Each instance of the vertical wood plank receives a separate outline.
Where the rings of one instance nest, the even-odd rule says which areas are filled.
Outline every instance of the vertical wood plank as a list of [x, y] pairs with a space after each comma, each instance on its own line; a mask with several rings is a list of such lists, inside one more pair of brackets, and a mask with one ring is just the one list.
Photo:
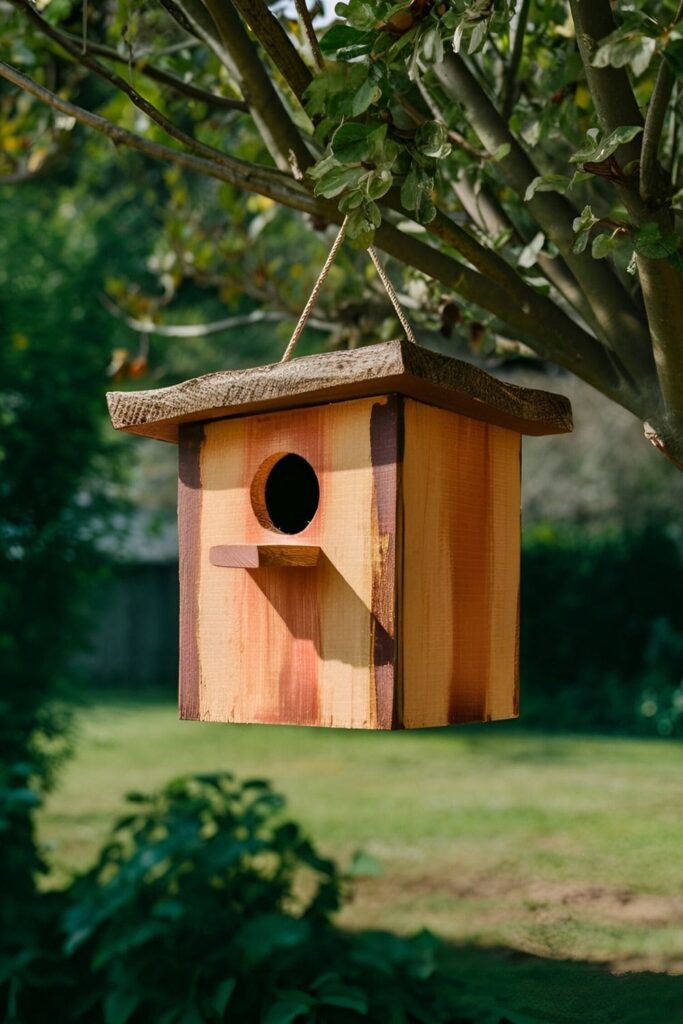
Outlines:
[[202, 424], [188, 424], [180, 428], [179, 435], [178, 516], [179, 528], [179, 566], [181, 602], [180, 611], [179, 709], [181, 718], [195, 720], [200, 716], [199, 593], [201, 558], [201, 540], [202, 486], [200, 466], [201, 447], [204, 435]]
[[406, 399], [402, 502], [404, 515], [402, 641], [404, 725], [413, 727], [510, 717], [516, 713], [519, 556], [520, 436], [514, 432]]
[[396, 674], [396, 536], [398, 477], [400, 459], [398, 438], [402, 438], [403, 399], [391, 395], [385, 403], [376, 403], [372, 409], [370, 425], [370, 440], [373, 481], [373, 522], [378, 542], [372, 552], [371, 634], [372, 638], [371, 670], [376, 699], [377, 728], [390, 729], [398, 724], [394, 682]]

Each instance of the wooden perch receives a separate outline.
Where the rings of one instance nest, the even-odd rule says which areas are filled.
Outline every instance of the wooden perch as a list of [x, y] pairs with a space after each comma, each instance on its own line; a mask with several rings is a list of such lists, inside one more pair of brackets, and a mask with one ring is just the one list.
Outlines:
[[217, 545], [210, 548], [209, 557], [212, 565], [220, 567], [253, 569], [269, 566], [314, 567], [318, 562], [321, 547], [314, 545], [274, 545], [256, 544], [254, 545]]

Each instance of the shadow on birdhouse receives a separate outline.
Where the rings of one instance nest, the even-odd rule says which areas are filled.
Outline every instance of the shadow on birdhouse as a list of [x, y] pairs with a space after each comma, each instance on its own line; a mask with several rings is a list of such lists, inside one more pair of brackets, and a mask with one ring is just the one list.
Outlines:
[[571, 408], [566, 398], [502, 383], [476, 367], [400, 341], [247, 370], [214, 373], [170, 388], [108, 395], [112, 423], [117, 428], [179, 444], [179, 506], [181, 607], [180, 710], [183, 719], [298, 724], [378, 729], [412, 728], [517, 716], [520, 558], [520, 435], [571, 431]]

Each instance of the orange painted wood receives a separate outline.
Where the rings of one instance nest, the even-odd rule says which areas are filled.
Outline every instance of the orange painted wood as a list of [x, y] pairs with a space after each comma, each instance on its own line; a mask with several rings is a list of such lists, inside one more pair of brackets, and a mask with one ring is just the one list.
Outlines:
[[[295, 723], [344, 727], [389, 728], [394, 724], [394, 593], [393, 542], [397, 445], [395, 399], [382, 397], [307, 409], [229, 419], [205, 424], [199, 453], [200, 521], [198, 532], [181, 530], [181, 558], [186, 562], [199, 550], [195, 581], [184, 580], [183, 602], [197, 600], [194, 633], [187, 629], [182, 638], [194, 655], [181, 659], [181, 717], [218, 721]], [[254, 511], [251, 488], [263, 464], [276, 454], [299, 454], [316, 470], [320, 489], [319, 507], [310, 524], [297, 535], [284, 535], [263, 525]], [[314, 546], [321, 552], [315, 567], [268, 565], [235, 573], [212, 563], [211, 550], [230, 544], [254, 548]]]
[[401, 500], [404, 522], [401, 615], [402, 665], [402, 720], [405, 728], [516, 717], [518, 709], [518, 655], [520, 556], [520, 436], [513, 432], [406, 399], [404, 414], [405, 439]]
[[216, 545], [210, 549], [209, 558], [212, 565], [221, 567], [253, 569], [266, 566], [312, 567], [318, 564], [321, 549], [316, 545], [276, 545], [258, 544], [256, 545]]

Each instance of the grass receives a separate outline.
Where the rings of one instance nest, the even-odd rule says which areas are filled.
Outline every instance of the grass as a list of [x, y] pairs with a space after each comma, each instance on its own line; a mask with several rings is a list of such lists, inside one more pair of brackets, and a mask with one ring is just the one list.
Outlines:
[[475, 996], [502, 1008], [514, 1020], [611, 1024], [683, 1024], [683, 894], [681, 860], [683, 842], [683, 750], [679, 744], [636, 740], [538, 736], [502, 725], [442, 731], [391, 734], [179, 723], [174, 707], [158, 700], [105, 700], [83, 711], [77, 753], [41, 816], [41, 838], [50, 845], [58, 878], [89, 864], [123, 806], [126, 791], [152, 789], [177, 774], [222, 769], [271, 779], [288, 798], [290, 814], [300, 820], [324, 851], [346, 864], [359, 848], [380, 861], [382, 873], [357, 880], [354, 900], [343, 910], [340, 923], [353, 928], [379, 927], [407, 934], [427, 926], [448, 942], [447, 961]]

